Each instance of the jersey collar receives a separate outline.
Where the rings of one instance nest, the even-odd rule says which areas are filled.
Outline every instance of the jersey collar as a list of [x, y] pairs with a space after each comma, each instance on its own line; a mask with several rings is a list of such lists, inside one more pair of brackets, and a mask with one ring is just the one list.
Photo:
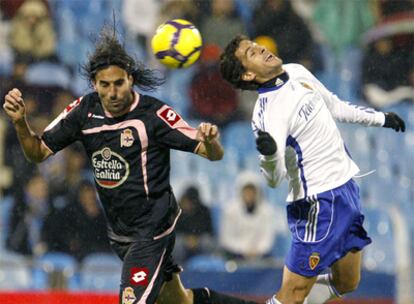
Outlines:
[[262, 84], [261, 85], [258, 89], [258, 93], [265, 93], [270, 91], [274, 91], [280, 89], [289, 79], [287, 72], [283, 72], [283, 73], [273, 78]]

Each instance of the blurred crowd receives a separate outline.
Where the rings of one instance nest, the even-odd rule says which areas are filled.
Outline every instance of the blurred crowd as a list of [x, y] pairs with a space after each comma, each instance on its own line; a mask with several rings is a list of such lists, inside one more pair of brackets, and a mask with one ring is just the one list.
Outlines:
[[[254, 93], [239, 93], [221, 79], [218, 62], [220, 53], [228, 41], [237, 34], [245, 34], [279, 55], [287, 63], [301, 63], [317, 75], [327, 80], [342, 67], [353, 67], [350, 76], [352, 102], [381, 109], [401, 103], [414, 107], [414, 0], [335, 1], [325, 0], [164, 0], [91, 0], [87, 1], [31, 0], [0, 0], [0, 96], [4, 96], [11, 88], [17, 87], [23, 92], [28, 118], [37, 134], [72, 101], [90, 90], [79, 72], [79, 64], [86, 62], [88, 51], [92, 50], [94, 39], [103, 25], [115, 22], [128, 50], [152, 67], [163, 70], [167, 79], [165, 87], [155, 94], [177, 109], [190, 122], [204, 120], [218, 124], [224, 132], [239, 122], [248, 122], [255, 99]], [[76, 144], [37, 166], [25, 160], [13, 129], [2, 113], [0, 117], [0, 204], [1, 214], [0, 223], [1, 247], [28, 256], [40, 256], [49, 251], [68, 253], [80, 261], [89, 254], [96, 252], [109, 252], [104, 216], [94, 189], [93, 180], [83, 151]], [[220, 202], [206, 202], [199, 185], [188, 183], [177, 194], [183, 213], [177, 227], [176, 258], [183, 264], [198, 255], [217, 255], [236, 260], [252, 261], [275, 257], [277, 249], [283, 245], [281, 240], [288, 235], [283, 201], [276, 201], [264, 192], [264, 185], [257, 173], [258, 165], [255, 171], [238, 168], [237, 179], [232, 181], [233, 195]], [[203, 49], [200, 60], [188, 70], [166, 71], [155, 60], [150, 50], [150, 39], [159, 24], [174, 17], [186, 19], [198, 26], [203, 38]], [[357, 57], [346, 56], [356, 51]]]

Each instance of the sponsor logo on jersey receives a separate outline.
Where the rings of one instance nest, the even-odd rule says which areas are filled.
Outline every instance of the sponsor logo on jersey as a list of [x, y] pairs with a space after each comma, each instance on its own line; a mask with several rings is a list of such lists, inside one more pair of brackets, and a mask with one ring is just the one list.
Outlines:
[[165, 108], [160, 114], [159, 112], [160, 117], [167, 123], [172, 127], [182, 118], [172, 109], [170, 108]]
[[130, 277], [130, 284], [134, 286], [146, 286], [148, 285], [148, 281], [149, 271], [147, 268], [143, 268], [133, 267], [135, 268], [131, 268]]
[[316, 268], [320, 261], [320, 254], [317, 252], [313, 252], [309, 258], [309, 266], [313, 271]]
[[88, 114], [88, 118], [104, 119], [105, 119], [105, 117], [100, 115], [92, 114], [94, 113], [89, 112]]
[[92, 165], [94, 169], [94, 173], [96, 181], [101, 187], [106, 188], [115, 188], [119, 186], [126, 180], [130, 173], [129, 166], [128, 162], [124, 158], [107, 147], [106, 147], [101, 150], [97, 151], [92, 154]]
[[[315, 112], [313, 111], [317, 108], [320, 108], [320, 104], [322, 100], [320, 96], [316, 94], [314, 94], [310, 99], [310, 100], [303, 104], [300, 109], [298, 114], [299, 116], [300, 117], [305, 119], [305, 121], [311, 120], [310, 119], [313, 113], [317, 113], [317, 111]], [[318, 105], [319, 103], [319, 107]]]
[[130, 147], [133, 145], [134, 139], [133, 133], [131, 129], [128, 128], [128, 129], [123, 130], [120, 136], [120, 143], [121, 147]]
[[280, 86], [281, 86], [285, 83], [282, 79], [278, 78], [277, 78], [275, 82], [275, 86], [279, 87]]
[[125, 287], [122, 293], [122, 304], [133, 304], [136, 299], [136, 297], [133, 288], [129, 287]]

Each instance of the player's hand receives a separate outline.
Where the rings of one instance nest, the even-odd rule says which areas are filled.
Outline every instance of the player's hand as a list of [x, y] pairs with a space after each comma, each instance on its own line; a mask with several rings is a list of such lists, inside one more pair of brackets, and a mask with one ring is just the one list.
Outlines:
[[385, 114], [385, 122], [383, 126], [385, 128], [391, 128], [398, 132], [400, 131], [405, 132], [405, 123], [402, 118], [399, 117], [396, 113], [392, 112], [383, 113]]
[[25, 105], [22, 97], [22, 93], [17, 89], [15, 88], [8, 92], [9, 93], [5, 96], [4, 101], [3, 108], [8, 116], [10, 117], [13, 123], [17, 123], [23, 121], [25, 118]]
[[271, 135], [267, 132], [260, 130], [258, 132], [258, 136], [256, 139], [256, 147], [260, 154], [267, 156], [275, 154], [277, 150], [277, 146], [275, 141]]
[[197, 130], [197, 134], [196, 136], [197, 140], [205, 143], [209, 143], [213, 140], [218, 138], [219, 136], [218, 126], [210, 123], [202, 123], [198, 126]]

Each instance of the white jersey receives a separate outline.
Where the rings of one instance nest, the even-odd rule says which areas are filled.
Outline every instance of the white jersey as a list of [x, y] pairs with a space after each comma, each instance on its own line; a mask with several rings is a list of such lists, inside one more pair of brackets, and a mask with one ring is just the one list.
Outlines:
[[262, 173], [271, 187], [277, 187], [285, 177], [289, 182], [289, 193], [286, 202], [291, 202], [333, 189], [344, 184], [356, 174], [359, 170], [358, 166], [354, 163], [348, 153], [335, 121], [354, 123], [358, 123], [368, 126], [383, 126], [385, 119], [384, 113], [375, 111], [369, 108], [355, 106], [341, 100], [325, 88], [306, 68], [298, 64], [287, 64], [282, 66], [289, 78], [286, 82], [276, 77], [275, 86], [259, 89], [259, 96], [254, 109], [252, 121], [252, 127], [255, 135], [259, 129], [267, 132], [275, 139], [277, 146], [277, 153], [273, 156], [260, 156], [260, 164]]

